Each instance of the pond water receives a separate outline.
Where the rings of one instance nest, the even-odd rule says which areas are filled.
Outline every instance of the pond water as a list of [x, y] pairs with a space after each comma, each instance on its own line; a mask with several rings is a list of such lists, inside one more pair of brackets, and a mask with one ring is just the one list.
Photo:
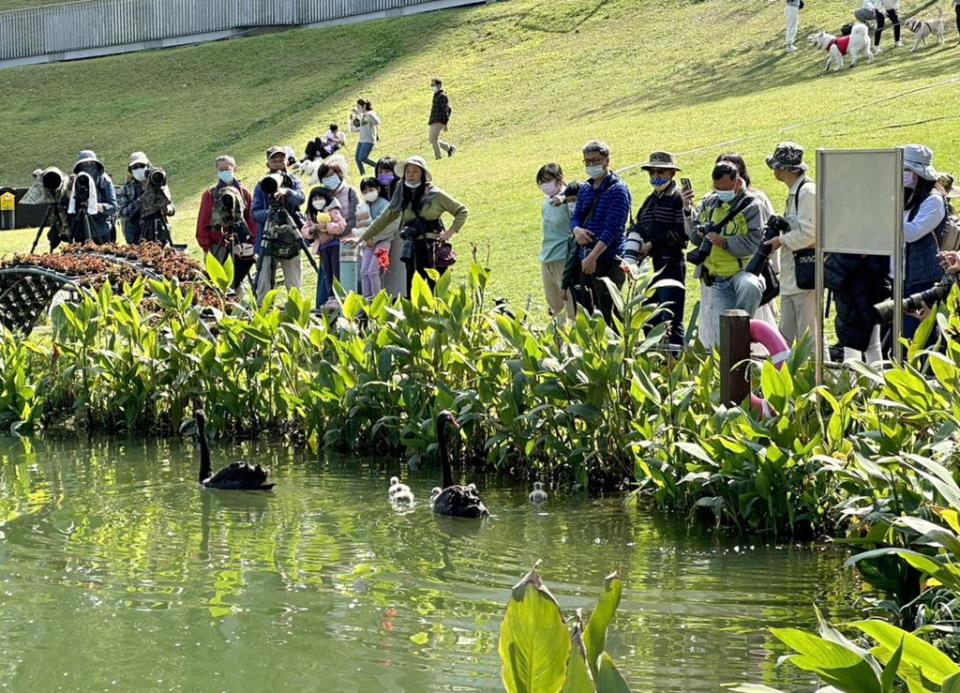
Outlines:
[[[479, 487], [493, 517], [482, 523], [435, 518], [425, 501], [401, 515], [387, 503], [387, 478], [401, 470], [397, 462], [326, 459], [273, 446], [213, 445], [214, 464], [244, 457], [269, 462], [279, 486], [270, 494], [202, 492], [195, 483], [196, 459], [190, 445], [180, 443], [21, 441], [0, 439], [0, 688], [21, 691], [246, 691], [269, 690], [389, 691], [500, 690], [497, 636], [509, 590], [539, 558], [541, 573], [566, 612], [592, 609], [604, 576], [616, 568], [624, 578], [624, 599], [607, 644], [635, 691], [718, 691], [723, 682], [764, 682], [790, 690], [812, 690], [814, 682], [791, 667], [775, 667], [780, 650], [765, 630], [772, 626], [812, 627], [814, 602], [836, 617], [846, 617], [855, 589], [838, 552], [814, 547], [774, 546], [687, 529], [684, 523], [625, 508], [618, 498], [556, 497], [539, 509], [526, 502], [527, 490], [490, 480]], [[422, 469], [407, 475], [415, 493], [425, 499], [436, 482], [434, 470]]]

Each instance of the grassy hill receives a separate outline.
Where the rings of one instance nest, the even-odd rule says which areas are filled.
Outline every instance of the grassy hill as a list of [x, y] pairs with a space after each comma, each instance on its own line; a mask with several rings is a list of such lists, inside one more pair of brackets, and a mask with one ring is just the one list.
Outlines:
[[[575, 177], [582, 177], [579, 148], [588, 139], [600, 137], [612, 145], [616, 167], [639, 163], [655, 148], [675, 151], [698, 190], [705, 191], [713, 158], [722, 151], [738, 150], [747, 158], [757, 183], [781, 207], [785, 192], [761, 162], [779, 139], [797, 140], [812, 153], [817, 147], [885, 147], [917, 141], [933, 147], [937, 168], [960, 171], [960, 138], [956, 137], [960, 108], [960, 54], [952, 22], [947, 45], [914, 52], [893, 48], [888, 34], [875, 64], [823, 76], [823, 56], [805, 44], [791, 57], [783, 53], [783, 9], [780, 0], [511, 0], [490, 5], [322, 30], [298, 30], [196, 47], [5, 71], [5, 106], [0, 125], [0, 182], [24, 184], [35, 167], [53, 164], [68, 168], [79, 148], [94, 147], [116, 179], [122, 175], [129, 152], [141, 148], [168, 170], [180, 210], [174, 230], [178, 239], [192, 239], [199, 195], [213, 180], [213, 158], [228, 151], [241, 161], [241, 175], [253, 183], [261, 176], [264, 149], [277, 142], [297, 147], [333, 120], [342, 122], [356, 97], [370, 98], [384, 121], [381, 141], [373, 155], [428, 153], [426, 123], [430, 101], [429, 78], [443, 76], [455, 111], [449, 138], [461, 148], [455, 158], [435, 162], [435, 182], [470, 206], [472, 216], [457, 242], [462, 256], [474, 245], [495, 270], [492, 290], [523, 306], [529, 295], [543, 309], [538, 263], [540, 194], [532, 179], [540, 164], [556, 159]], [[819, 0], [803, 12], [801, 37], [816, 29], [835, 30], [851, 18], [848, 0]], [[0, 233], [0, 254], [24, 248], [32, 233]], [[626, 175], [638, 204], [649, 185], [635, 168]]]

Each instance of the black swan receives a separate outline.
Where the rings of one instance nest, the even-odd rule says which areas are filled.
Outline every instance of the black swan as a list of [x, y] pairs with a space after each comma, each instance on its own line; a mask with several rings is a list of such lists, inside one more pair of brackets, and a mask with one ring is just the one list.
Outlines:
[[466, 487], [453, 484], [453, 477], [447, 443], [447, 426], [460, 427], [452, 413], [444, 411], [437, 416], [437, 435], [442, 467], [442, 490], [433, 502], [433, 512], [440, 515], [469, 518], [479, 518], [489, 515], [473, 484]]
[[195, 423], [200, 450], [200, 467], [198, 480], [202, 487], [206, 488], [224, 490], [271, 490], [276, 484], [267, 482], [269, 470], [259, 465], [251, 466], [246, 463], [235, 462], [219, 470], [213, 475], [208, 445], [205, 434], [205, 412], [198, 408], [195, 412], [194, 422], [186, 421], [179, 430], [182, 436], [191, 423]]

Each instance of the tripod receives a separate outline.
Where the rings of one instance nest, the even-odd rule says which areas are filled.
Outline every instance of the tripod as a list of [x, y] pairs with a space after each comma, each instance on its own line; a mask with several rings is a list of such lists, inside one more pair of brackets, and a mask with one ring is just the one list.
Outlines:
[[63, 223], [60, 205], [56, 202], [47, 203], [47, 206], [43, 218], [31, 247], [30, 254], [34, 254], [45, 229], [49, 229], [48, 238], [50, 245], [51, 252], [61, 243], [62, 239], [60, 233]]
[[71, 226], [71, 241], [80, 243], [92, 241], [91, 223], [87, 212], [77, 211]]

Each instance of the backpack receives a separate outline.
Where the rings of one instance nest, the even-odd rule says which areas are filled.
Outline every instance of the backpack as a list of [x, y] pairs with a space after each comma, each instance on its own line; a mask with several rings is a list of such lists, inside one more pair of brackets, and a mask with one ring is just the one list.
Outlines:
[[302, 239], [299, 229], [291, 216], [284, 208], [271, 209], [263, 230], [263, 242], [269, 255], [279, 259], [291, 259], [297, 257], [300, 251]]
[[945, 200], [946, 214], [944, 219], [941, 223], [937, 230], [937, 240], [942, 251], [956, 251], [960, 250], [960, 216], [947, 199]]

